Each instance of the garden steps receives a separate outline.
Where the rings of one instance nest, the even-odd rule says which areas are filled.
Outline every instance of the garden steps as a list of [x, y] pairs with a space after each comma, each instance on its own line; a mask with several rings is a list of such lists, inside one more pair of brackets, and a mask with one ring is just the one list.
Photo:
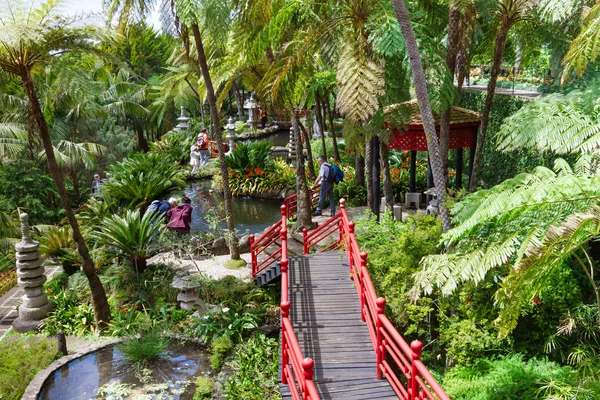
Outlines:
[[[290, 308], [290, 319], [304, 357], [311, 357], [314, 361], [314, 381], [321, 399], [398, 399], [387, 380], [376, 380], [376, 360], [370, 335], [365, 323], [361, 321], [360, 304], [353, 281], [350, 279], [348, 261], [337, 251], [289, 257], [289, 272], [288, 279]], [[281, 365], [279, 379], [282, 399], [293, 399], [287, 384], [281, 384]]]

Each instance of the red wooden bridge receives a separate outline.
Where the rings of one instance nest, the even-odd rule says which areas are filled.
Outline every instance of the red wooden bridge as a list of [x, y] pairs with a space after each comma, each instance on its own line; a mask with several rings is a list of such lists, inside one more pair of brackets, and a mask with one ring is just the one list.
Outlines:
[[368, 255], [361, 251], [354, 234], [354, 224], [349, 219], [342, 199], [341, 211], [312, 232], [303, 231], [304, 256], [288, 257], [288, 243], [287, 220], [295, 215], [295, 199], [292, 195], [281, 208], [283, 217], [257, 239], [251, 236], [252, 274], [259, 286], [281, 276], [281, 335], [280, 386], [283, 399], [436, 399], [445, 400], [449, 398], [424, 365], [420, 359], [422, 343], [414, 340], [409, 346], [385, 315], [385, 299], [377, 296], [366, 266]]

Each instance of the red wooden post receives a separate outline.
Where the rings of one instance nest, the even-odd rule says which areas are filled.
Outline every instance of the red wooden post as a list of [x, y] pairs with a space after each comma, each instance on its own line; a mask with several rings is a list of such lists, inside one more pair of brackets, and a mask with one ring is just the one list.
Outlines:
[[306, 228], [303, 228], [302, 233], [303, 233], [303, 237], [304, 255], [309, 254], [307, 239], [308, 232]]
[[346, 249], [347, 257], [348, 261], [349, 259], [350, 272], [350, 276], [353, 281], [354, 279], [354, 257], [351, 237], [354, 236], [355, 226], [355, 225], [354, 221], [350, 221], [348, 225], [349, 233], [348, 231], [347, 246], [347, 251]]
[[254, 248], [255, 238], [254, 234], [251, 234], [249, 240], [251, 252], [251, 254], [252, 276], [254, 277], [256, 273], [257, 259], [257, 255]]
[[360, 296], [361, 312], [361, 319], [363, 322], [366, 321], [365, 310], [365, 302], [366, 300], [365, 295], [366, 288], [364, 283], [363, 274], [363, 270], [366, 269], [366, 265], [367, 261], [368, 253], [364, 252], [360, 252], [361, 263], [359, 275], [359, 278], [361, 290]]
[[281, 209], [282, 221], [283, 222], [285, 222], [287, 215], [287, 208], [285, 204], [284, 204], [279, 208]]
[[379, 381], [384, 378], [382, 371], [380, 367], [385, 359], [385, 343], [383, 342], [383, 338], [381, 320], [381, 316], [384, 314], [386, 301], [385, 298], [380, 297], [376, 299], [377, 312], [376, 329], [377, 340], [376, 341], [377, 344], [376, 349], [376, 376]]
[[340, 201], [340, 208], [345, 208], [345, 204], [346, 200], [343, 198], [341, 198]]
[[417, 379], [418, 373], [415, 363], [415, 361], [420, 359], [422, 347], [422, 342], [416, 340], [412, 342], [410, 346], [412, 351], [411, 360], [411, 367], [410, 390], [409, 399], [419, 399], [419, 388]]
[[[285, 329], [285, 325], [283, 322], [281, 325], [281, 345], [282, 353], [281, 351], [282, 363], [282, 384], [288, 384], [287, 377], [285, 371], [288, 366], [289, 360], [287, 346], [286, 333]], [[284, 299], [280, 304], [282, 320], [288, 318], [289, 316], [290, 302]]]
[[305, 399], [309, 397], [306, 381], [312, 381], [314, 372], [313, 367], [314, 369], [314, 362], [312, 358], [308, 357], [302, 361], [303, 372], [305, 381], [301, 388], [303, 399]]

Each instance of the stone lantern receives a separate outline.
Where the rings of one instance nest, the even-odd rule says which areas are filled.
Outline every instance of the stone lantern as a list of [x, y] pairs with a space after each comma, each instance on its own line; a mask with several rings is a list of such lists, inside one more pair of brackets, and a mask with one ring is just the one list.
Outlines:
[[181, 105], [181, 112], [180, 116], [176, 119], [178, 123], [175, 128], [176, 129], [182, 131], [187, 131], [189, 127], [188, 122], [190, 118], [185, 116], [184, 109], [183, 105], [182, 107]]
[[254, 117], [254, 110], [257, 106], [254, 98], [254, 93], [253, 91], [250, 97], [246, 103], [245, 103], [243, 108], [248, 110], [249, 116], [247, 122], [251, 127], [253, 127]]
[[290, 166], [294, 167], [294, 169], [297, 165], [296, 145], [295, 140], [295, 135], [293, 127], [290, 130], [288, 148], [289, 146], [289, 153], [288, 157], [290, 160]]
[[38, 250], [40, 244], [32, 240], [29, 235], [29, 230], [28, 215], [24, 213], [20, 215], [22, 234], [22, 241], [15, 245], [17, 264], [16, 262], [18, 282], [18, 286], [23, 288], [24, 294], [22, 298], [22, 303], [19, 307], [19, 315], [13, 323], [13, 328], [18, 332], [24, 332], [33, 331], [37, 329], [40, 323], [48, 314], [52, 309], [52, 305], [49, 301], [45, 292], [43, 286], [47, 279], [42, 265], [43, 261]]
[[227, 124], [224, 128], [228, 131], [227, 132], [226, 138], [228, 142], [229, 148], [228, 153], [227, 151], [226, 155], [229, 155], [232, 151], [234, 147], [235, 131], [235, 125], [232, 118], [231, 115], [228, 119]]

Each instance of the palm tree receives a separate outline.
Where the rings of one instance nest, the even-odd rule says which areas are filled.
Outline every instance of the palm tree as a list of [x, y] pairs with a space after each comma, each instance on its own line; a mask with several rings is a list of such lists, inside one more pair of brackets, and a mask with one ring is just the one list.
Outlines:
[[500, 27], [496, 35], [494, 45], [494, 52], [489, 81], [487, 89], [487, 94], [482, 113], [481, 122], [477, 137], [476, 149], [469, 190], [474, 192], [477, 188], [482, 162], [483, 152], [493, 99], [505, 47], [510, 29], [518, 22], [524, 19], [532, 5], [532, 0], [498, 0], [498, 5], [497, 14], [500, 20]]
[[50, 1], [37, 8], [18, 8], [24, 4], [6, 0], [2, 8], [2, 16], [0, 20], [0, 68], [8, 73], [19, 77], [25, 90], [47, 157], [50, 173], [57, 186], [61, 202], [64, 208], [83, 262], [82, 267], [90, 285], [96, 325], [101, 330], [110, 319], [110, 311], [104, 289], [97, 275], [85, 241], [82, 236], [65, 188], [62, 174], [55, 157], [48, 126], [36, 90], [32, 75], [32, 71], [51, 62], [65, 52], [77, 49], [94, 51], [90, 38], [102, 38], [99, 30], [87, 27], [74, 28], [72, 22], [62, 17], [58, 12], [59, 1]]
[[437, 139], [434, 119], [429, 99], [429, 95], [427, 89], [427, 81], [422, 64], [418, 46], [407, 9], [404, 0], [392, 0], [392, 4], [402, 31], [405, 44], [410, 61], [417, 100], [423, 121], [423, 124], [428, 144], [428, 149], [433, 175], [437, 198], [441, 201], [442, 206], [441, 211], [441, 217], [443, 229], [445, 231], [449, 230], [451, 226], [449, 211], [445, 203], [446, 195], [445, 180], [443, 170], [443, 164]]

